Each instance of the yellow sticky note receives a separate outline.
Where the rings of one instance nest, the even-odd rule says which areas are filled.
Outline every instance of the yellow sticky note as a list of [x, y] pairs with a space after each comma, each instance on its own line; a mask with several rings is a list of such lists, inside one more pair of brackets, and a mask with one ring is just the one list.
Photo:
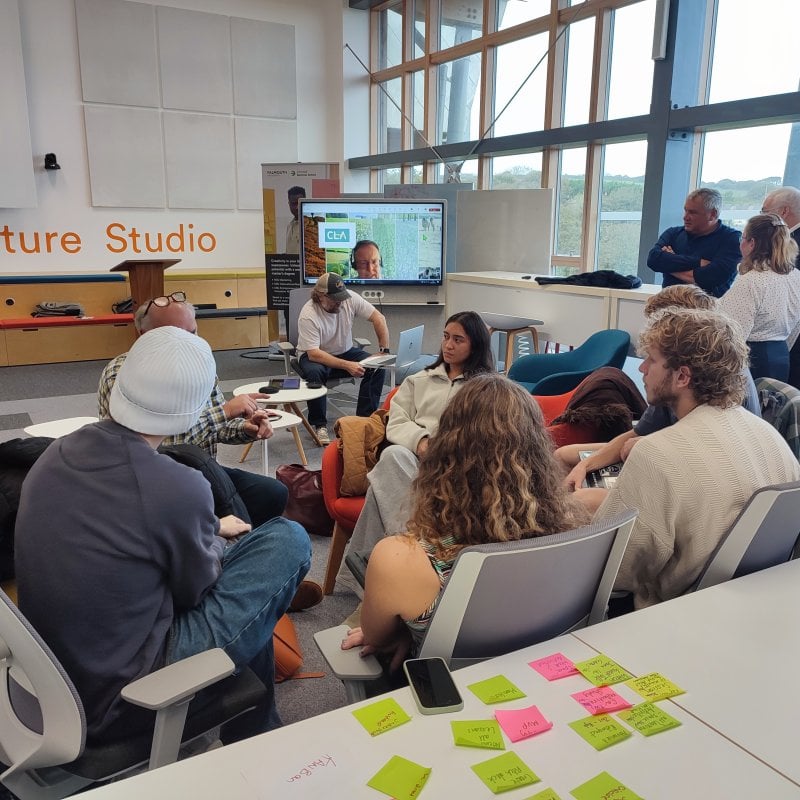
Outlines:
[[506, 750], [499, 724], [494, 720], [481, 720], [469, 721], [459, 720], [450, 722], [455, 745], [460, 746], [502, 750]]
[[632, 735], [627, 729], [607, 714], [592, 716], [569, 723], [570, 727], [596, 749], [601, 750], [623, 741]]
[[525, 693], [523, 692], [504, 676], [500, 675], [469, 685], [467, 688], [475, 694], [480, 700], [486, 704], [493, 704], [526, 697]]
[[400, 706], [395, 699], [389, 698], [352, 711], [355, 717], [372, 736], [378, 735], [410, 721], [410, 717]]
[[471, 768], [486, 786], [495, 794], [511, 790], [523, 786], [539, 782], [540, 778], [525, 764], [515, 752], [511, 751], [504, 754], [472, 766]]
[[561, 800], [561, 798], [552, 788], [548, 788], [526, 799], [527, 800]]
[[601, 654], [585, 661], [575, 663], [575, 667], [592, 683], [596, 686], [604, 686], [619, 683], [627, 680], [633, 677], [632, 675], [607, 656]]
[[607, 772], [603, 772], [569, 792], [578, 800], [605, 800], [612, 797], [616, 800], [644, 800], [642, 798]]
[[666, 699], [686, 692], [659, 673], [654, 672], [625, 682], [629, 686], [647, 701], [653, 702]]
[[619, 717], [636, 730], [646, 736], [652, 735], [681, 726], [680, 722], [657, 706], [648, 702], [640, 704], [629, 710], [620, 712]]
[[412, 800], [418, 796], [430, 776], [431, 768], [422, 766], [399, 756], [392, 756], [388, 762], [368, 781], [367, 785], [398, 800]]

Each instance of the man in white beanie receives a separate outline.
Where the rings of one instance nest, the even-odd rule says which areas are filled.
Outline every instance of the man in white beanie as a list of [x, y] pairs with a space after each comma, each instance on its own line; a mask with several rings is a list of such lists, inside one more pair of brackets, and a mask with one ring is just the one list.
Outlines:
[[[206, 341], [176, 327], [160, 327], [145, 334], [132, 346], [113, 386], [110, 403], [111, 417], [53, 442], [30, 471], [23, 488], [15, 532], [16, 562], [20, 607], [66, 669], [84, 703], [89, 737], [126, 735], [152, 719], [120, 699], [122, 686], [160, 667], [212, 647], [223, 647], [237, 666], [250, 665], [271, 692], [274, 673], [272, 635], [276, 621], [282, 616], [310, 565], [310, 540], [301, 526], [279, 517], [255, 529], [234, 516], [216, 518], [210, 485], [201, 473], [155, 451], [163, 438], [191, 427], [204, 409], [215, 380], [215, 362]], [[280, 725], [272, 696], [256, 726], [264, 730]]]
[[[353, 343], [352, 332], [353, 320], [357, 317], [365, 319], [372, 323], [381, 353], [389, 353], [389, 333], [385, 317], [362, 297], [347, 290], [341, 277], [335, 273], [326, 273], [317, 280], [310, 299], [301, 309], [298, 319], [298, 335], [297, 350], [300, 368], [307, 382], [325, 384], [331, 378], [352, 377], [361, 379], [356, 411], [357, 416], [368, 416], [378, 408], [384, 381], [384, 369], [365, 369], [359, 362], [371, 355]], [[330, 439], [327, 427], [326, 396], [307, 401], [309, 422], [322, 444], [328, 444]]]

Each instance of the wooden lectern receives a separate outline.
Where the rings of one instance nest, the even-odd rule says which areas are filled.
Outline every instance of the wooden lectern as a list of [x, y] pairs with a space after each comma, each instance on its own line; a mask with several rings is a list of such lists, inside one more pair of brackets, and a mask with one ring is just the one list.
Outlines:
[[109, 270], [115, 272], [128, 272], [133, 302], [133, 312], [141, 304], [149, 299], [164, 295], [164, 271], [173, 265], [179, 263], [181, 259], [135, 259], [123, 261]]

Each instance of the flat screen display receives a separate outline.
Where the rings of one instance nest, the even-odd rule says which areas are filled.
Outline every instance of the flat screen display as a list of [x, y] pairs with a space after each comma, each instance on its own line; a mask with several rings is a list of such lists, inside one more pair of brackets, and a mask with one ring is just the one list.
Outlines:
[[301, 269], [304, 284], [313, 284], [324, 272], [337, 272], [347, 284], [366, 285], [442, 285], [445, 266], [445, 230], [446, 204], [444, 200], [351, 199], [308, 200], [300, 203], [301, 233]]

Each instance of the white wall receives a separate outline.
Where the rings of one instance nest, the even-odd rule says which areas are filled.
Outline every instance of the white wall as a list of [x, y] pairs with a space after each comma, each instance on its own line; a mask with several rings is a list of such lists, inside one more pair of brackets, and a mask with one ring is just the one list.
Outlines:
[[[197, 247], [179, 253], [163, 252], [164, 257], [182, 258], [181, 268], [257, 267], [263, 265], [263, 227], [261, 210], [238, 211], [110, 209], [92, 207], [79, 64], [74, 0], [19, 0], [20, 25], [38, 208], [28, 209], [0, 209], [0, 274], [102, 271], [127, 258], [154, 257], [155, 253], [133, 253], [129, 231], [169, 234], [191, 225], [196, 237], [203, 232], [211, 233], [217, 242], [214, 251], [205, 253]], [[364, 37], [359, 47], [365, 49], [368, 13], [348, 11], [343, 0], [138, 0], [149, 3], [295, 26], [297, 61], [297, 157], [304, 162], [342, 161], [344, 156], [343, 42], [345, 18], [353, 29], [349, 35]], [[39, 253], [22, 253], [18, 232], [24, 231], [29, 248], [33, 246], [33, 233], [40, 233]], [[56, 172], [43, 170], [44, 153], [55, 152], [62, 169]], [[113, 229], [118, 235], [124, 231], [125, 251], [111, 252], [124, 246], [106, 233], [107, 226], [114, 222], [125, 227]], [[69, 236], [63, 249], [57, 242], [66, 233], [78, 234], [80, 249]], [[45, 233], [59, 234], [50, 244], [54, 252], [45, 252]], [[357, 124], [368, 130], [367, 110]]]

